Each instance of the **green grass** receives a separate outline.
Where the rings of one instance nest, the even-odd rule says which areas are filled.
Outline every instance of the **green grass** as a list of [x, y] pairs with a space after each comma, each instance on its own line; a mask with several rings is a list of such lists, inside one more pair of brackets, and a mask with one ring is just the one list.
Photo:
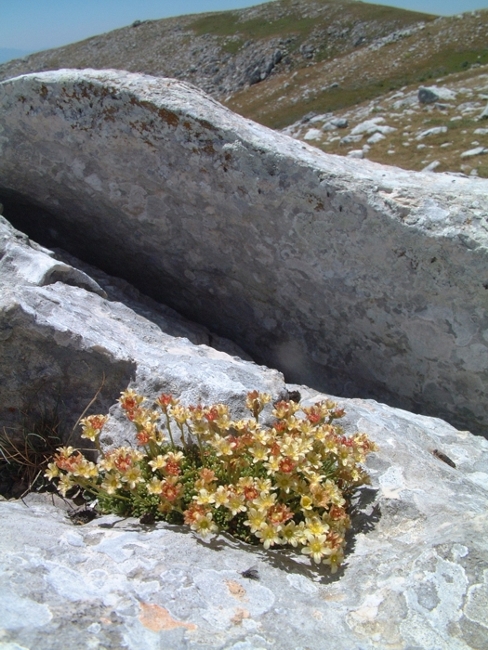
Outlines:
[[[291, 8], [291, 3], [283, 1], [273, 3], [290, 12], [286, 15], [279, 16], [275, 19], [265, 20], [258, 18], [245, 21], [239, 21], [239, 13], [230, 11], [206, 14], [191, 23], [191, 28], [197, 35], [212, 34], [218, 36], [232, 36], [237, 34], [245, 40], [256, 40], [277, 37], [285, 38], [291, 36], [307, 37], [315, 29], [322, 29], [326, 30], [333, 20], [338, 21], [344, 11], [344, 5], [347, 5], [348, 18], [340, 27], [352, 29], [357, 23], [362, 21], [395, 22], [398, 28], [404, 27], [421, 20], [433, 20], [436, 16], [379, 5], [364, 4], [360, 2], [343, 1], [332, 7], [330, 14], [315, 18], [302, 16]], [[328, 58], [326, 47], [319, 50], [322, 58]]]
[[220, 36], [230, 36], [238, 33], [237, 25], [238, 23], [238, 14], [235, 12], [222, 12], [216, 13], [206, 14], [191, 23], [191, 29], [199, 36], [209, 33]]

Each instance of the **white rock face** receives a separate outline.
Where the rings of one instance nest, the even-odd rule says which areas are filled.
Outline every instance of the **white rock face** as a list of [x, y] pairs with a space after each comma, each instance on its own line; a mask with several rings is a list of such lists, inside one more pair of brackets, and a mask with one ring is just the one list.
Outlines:
[[448, 130], [446, 126], [440, 126], [438, 127], [434, 127], [421, 132], [416, 137], [417, 140], [419, 140], [432, 135], [438, 135], [444, 133]]
[[[222, 351], [236, 355], [241, 352], [235, 345], [184, 319], [170, 309], [153, 304], [132, 288], [114, 285], [107, 276], [98, 272], [98, 282], [85, 273], [54, 258], [52, 253], [33, 243], [0, 216], [0, 426], [16, 432], [24, 413], [49, 412], [57, 405], [68, 432], [99, 390], [95, 410], [105, 412], [112, 408], [121, 391], [130, 386], [153, 398], [162, 392], [179, 395], [188, 403], [225, 401], [240, 413], [244, 412], [243, 398], [248, 390], [263, 390], [277, 396], [284, 387], [283, 375]], [[125, 443], [127, 424], [115, 406], [114, 418], [108, 428], [106, 444]], [[210, 342], [221, 350], [204, 345]]]
[[[305, 557], [285, 548], [266, 550], [241, 544], [222, 534], [203, 542], [184, 527], [164, 525], [144, 526], [136, 520], [107, 515], [82, 526], [73, 526], [61, 508], [52, 506], [51, 495], [29, 495], [26, 505], [20, 501], [0, 502], [0, 617], [5, 648], [35, 648], [39, 650], [65, 650], [70, 647], [103, 647], [109, 650], [159, 648], [207, 650], [264, 648], [333, 650], [408, 648], [475, 650], [486, 647], [488, 532], [488, 441], [458, 430], [437, 419], [414, 415], [366, 400], [340, 400], [347, 412], [346, 431], [365, 430], [381, 447], [367, 459], [372, 482], [358, 497], [345, 567], [332, 576], [325, 567], [313, 568]], [[325, 397], [299, 386], [307, 403]], [[260, 580], [248, 580], [240, 573], [255, 565]], [[437, 448], [458, 466], [451, 467], [431, 453]]]
[[[66, 515], [67, 504], [49, 495], [31, 495], [23, 501], [0, 502], [0, 620], [2, 649], [64, 650], [71, 647], [195, 650], [277, 648], [288, 650], [303, 648], [349, 650], [363, 648], [447, 648], [478, 650], [486, 645], [488, 534], [488, 441], [435, 418], [416, 415], [367, 400], [339, 399], [347, 414], [342, 423], [346, 432], [365, 431], [379, 446], [379, 451], [369, 456], [367, 466], [373, 482], [355, 496], [346, 563], [334, 576], [324, 567], [311, 567], [308, 559], [291, 549], [264, 549], [248, 546], [223, 535], [201, 541], [186, 528], [161, 524], [149, 526], [110, 514], [75, 528]], [[79, 270], [69, 255], [60, 260], [0, 219], [0, 427], [32, 403], [32, 396], [58, 398], [75, 420], [106, 378], [93, 410], [112, 414], [102, 443], [128, 444], [134, 434], [114, 403], [119, 391], [129, 385], [151, 397], [163, 391], [179, 395], [184, 403], [226, 402], [236, 416], [242, 415], [243, 397], [252, 387], [277, 395], [286, 387], [280, 373], [188, 340], [206, 339], [210, 334], [160, 306], [155, 308], [137, 292], [85, 265]], [[288, 390], [300, 390], [303, 405], [328, 397], [305, 386], [287, 385]], [[255, 564], [260, 580], [247, 580], [241, 573]]]
[[488, 153], [488, 149], [482, 146], [480, 146], [466, 151], [461, 154], [461, 158], [468, 158]]
[[408, 172], [359, 160], [334, 157], [237, 116], [192, 87], [176, 81], [112, 71], [57, 71], [12, 79], [1, 83], [0, 196], [15, 222], [43, 243], [60, 246], [113, 274], [131, 281], [143, 291], [236, 342], [256, 359], [284, 371], [288, 379], [314, 385], [335, 394], [373, 396], [399, 406], [443, 417], [473, 431], [487, 431], [488, 339], [488, 306], [486, 181]]

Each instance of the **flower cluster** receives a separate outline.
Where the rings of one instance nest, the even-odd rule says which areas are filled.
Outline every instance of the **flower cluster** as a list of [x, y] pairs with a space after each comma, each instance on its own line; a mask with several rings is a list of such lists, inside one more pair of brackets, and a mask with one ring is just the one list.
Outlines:
[[254, 391], [248, 394], [245, 402], [253, 418], [232, 420], [225, 404], [185, 406], [171, 395], [161, 394], [151, 406], [147, 399], [130, 389], [122, 392], [119, 402], [128, 419], [135, 427], [136, 448], [124, 447], [102, 452], [98, 438], [107, 418], [96, 414], [82, 420], [82, 436], [94, 442], [100, 454], [97, 464], [90, 462], [77, 450], [71, 447], [59, 448], [45, 475], [58, 482], [58, 489], [64, 496], [71, 487], [79, 486], [98, 499], [100, 509], [186, 524], [201, 535], [224, 530], [247, 542], [260, 543], [267, 549], [276, 545], [289, 545], [310, 556], [314, 562], [328, 564], [334, 573], [343, 560], [346, 531], [351, 524], [347, 512], [350, 496], [357, 487], [370, 481], [362, 466], [368, 453], [377, 449], [365, 434], [358, 433], [349, 437], [335, 421], [345, 414], [333, 401], [323, 401], [306, 407], [292, 401], [276, 402], [272, 411], [273, 421], [269, 426], [262, 425], [258, 418], [271, 396]]

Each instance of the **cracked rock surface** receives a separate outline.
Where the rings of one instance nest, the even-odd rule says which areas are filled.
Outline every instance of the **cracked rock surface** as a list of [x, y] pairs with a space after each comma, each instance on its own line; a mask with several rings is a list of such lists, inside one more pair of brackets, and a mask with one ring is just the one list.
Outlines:
[[[50, 494], [30, 494], [23, 500], [0, 501], [0, 650], [60, 650], [83, 647], [105, 650], [211, 649], [234, 650], [318, 648], [344, 650], [437, 648], [484, 650], [487, 646], [488, 562], [488, 440], [435, 418], [420, 416], [365, 399], [337, 399], [347, 413], [342, 423], [347, 434], [363, 430], [380, 448], [368, 458], [367, 467], [372, 481], [355, 496], [351, 513], [352, 524], [343, 567], [334, 575], [291, 550], [251, 547], [223, 535], [201, 539], [185, 527], [141, 524], [137, 519], [105, 515], [79, 527], [68, 517], [75, 505]], [[22, 401], [50, 387], [75, 419], [97, 391], [103, 372], [107, 379], [93, 409], [111, 415], [102, 439], [103, 444], [127, 444], [133, 431], [122, 422], [115, 400], [128, 385], [150, 396], [163, 391], [179, 395], [184, 403], [227, 402], [236, 416], [246, 392], [254, 388], [277, 395], [286, 387], [281, 373], [197, 343], [209, 333], [158, 307], [130, 287], [63, 254], [53, 255], [0, 218], [0, 376], [1, 426], [27, 405]], [[287, 384], [286, 389], [300, 392], [304, 406], [328, 397], [306, 386]], [[251, 580], [242, 573], [255, 566], [259, 580]]]
[[[66, 515], [70, 506], [48, 495], [28, 495], [25, 504], [20, 501], [0, 502], [0, 622], [2, 647], [60, 650], [70, 647], [148, 649], [175, 648], [254, 650], [258, 648], [293, 650], [304, 648], [351, 650], [402, 648], [486, 649], [487, 645], [488, 574], [487, 569], [488, 441], [465, 432], [459, 432], [441, 420], [415, 415], [367, 400], [339, 400], [347, 412], [346, 431], [365, 430], [381, 448], [367, 460], [373, 484], [363, 489], [357, 500], [345, 566], [333, 576], [324, 568], [312, 568], [304, 557], [283, 549], [269, 550], [248, 546], [223, 535], [200, 539], [186, 528], [161, 524], [149, 526], [108, 514], [82, 526], [74, 526]], [[306, 404], [325, 397], [305, 387], [298, 387]], [[438, 448], [456, 464], [455, 469], [432, 454]], [[260, 580], [246, 579], [241, 572], [256, 566]]]
[[486, 181], [404, 171], [359, 160], [326, 155], [316, 149], [239, 117], [191, 86], [177, 81], [115, 71], [67, 70], [22, 76], [1, 83], [0, 196], [15, 224], [42, 243], [63, 248], [107, 272], [132, 282], [138, 289], [239, 344], [253, 359], [284, 371], [287, 379], [346, 396], [373, 397], [400, 407], [442, 417], [456, 425], [480, 433], [487, 433], [486, 402], [488, 375], [488, 306]]

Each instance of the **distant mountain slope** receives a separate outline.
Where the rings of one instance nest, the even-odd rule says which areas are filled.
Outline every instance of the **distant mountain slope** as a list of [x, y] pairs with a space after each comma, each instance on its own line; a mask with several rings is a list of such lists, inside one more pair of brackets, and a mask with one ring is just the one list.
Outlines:
[[[471, 12], [452, 17], [439, 17], [350, 0], [277, 0], [243, 10], [193, 15], [161, 20], [137, 21], [130, 26], [63, 47], [38, 53], [0, 65], [0, 80], [29, 72], [63, 68], [115, 68], [161, 76], [175, 77], [198, 86], [236, 112], [273, 128], [284, 129], [299, 122], [307, 114], [324, 115], [332, 112], [341, 115], [357, 106], [360, 115], [366, 110], [381, 110], [373, 103], [392, 91], [415, 92], [420, 84], [428, 85], [447, 75], [482, 75], [488, 62], [488, 11]], [[486, 82], [481, 76], [478, 86], [473, 82], [473, 92], [480, 88], [477, 107], [473, 111], [467, 129], [458, 122], [454, 148], [460, 155], [479, 140], [474, 119], [484, 97]], [[423, 168], [426, 155], [412, 156], [403, 149], [401, 155], [393, 155], [387, 141], [370, 153], [374, 160], [415, 169]], [[478, 160], [473, 167], [444, 152], [439, 170], [488, 175], [488, 166]], [[327, 151], [348, 154], [352, 143], [331, 141], [330, 137], [315, 137], [306, 139]], [[419, 112], [417, 121], [445, 123], [450, 111], [433, 116], [432, 107]], [[305, 138], [310, 129], [294, 127], [287, 131], [295, 137]], [[440, 142], [440, 146], [449, 147], [448, 142]]]
[[249, 86], [253, 88], [260, 82], [282, 75], [287, 78], [293, 74], [357, 51], [375, 42], [405, 30], [416, 30], [420, 22], [431, 22], [436, 17], [388, 7], [365, 4], [351, 0], [278, 0], [246, 9], [149, 21], [137, 21], [131, 26], [63, 47], [34, 54], [24, 59], [0, 66], [0, 79], [29, 72], [66, 67], [118, 68], [160, 76], [170, 76], [191, 82], [221, 100]]

